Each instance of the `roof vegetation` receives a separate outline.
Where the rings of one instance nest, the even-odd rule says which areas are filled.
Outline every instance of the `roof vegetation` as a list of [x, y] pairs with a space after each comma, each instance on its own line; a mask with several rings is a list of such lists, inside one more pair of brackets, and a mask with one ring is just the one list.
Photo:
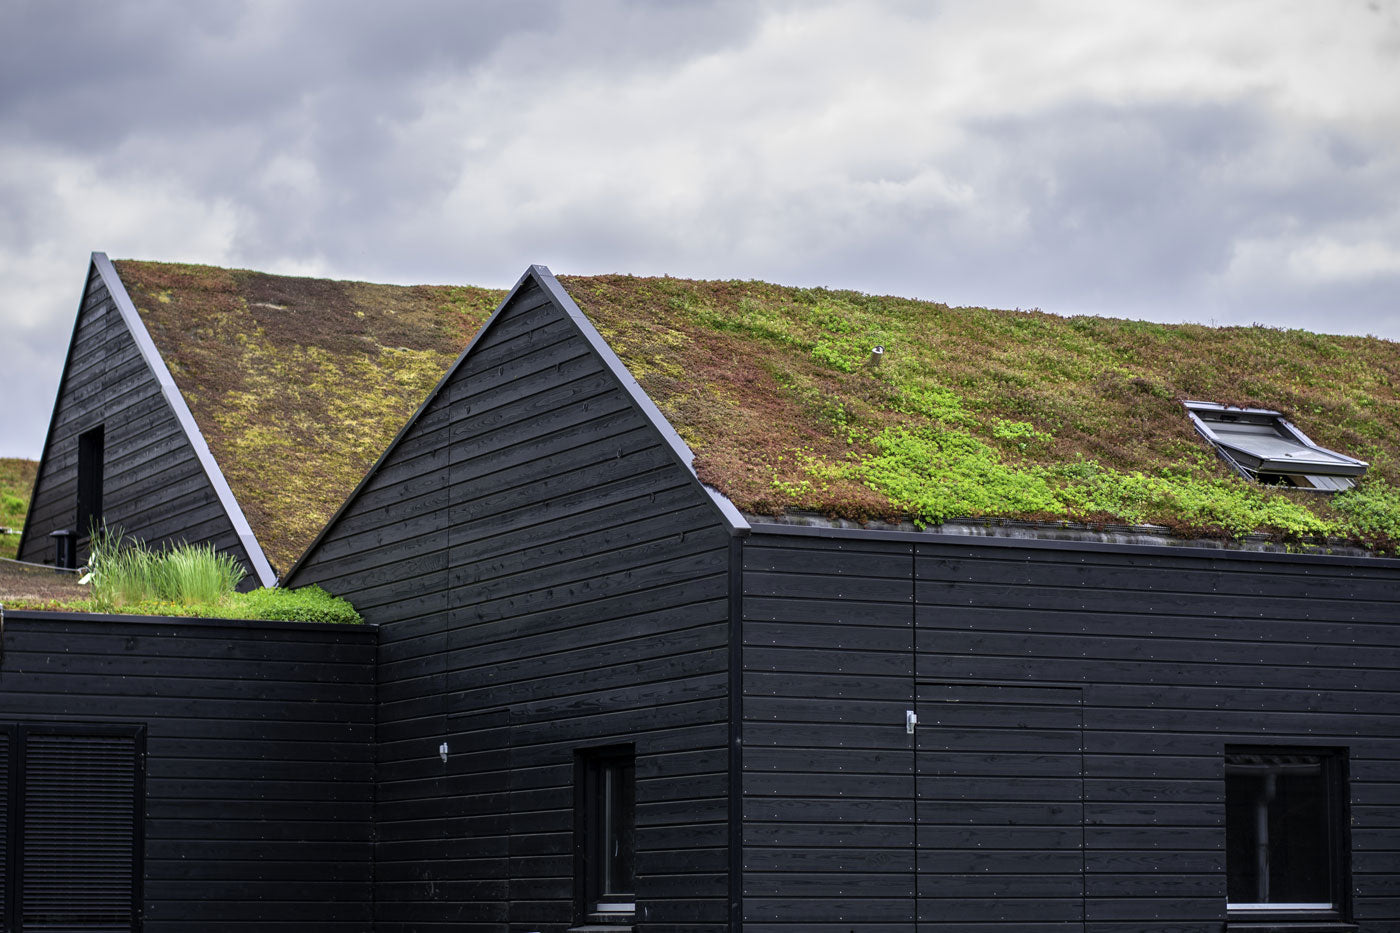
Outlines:
[[[1379, 338], [1331, 336], [1257, 326], [1219, 328], [976, 308], [818, 288], [616, 275], [560, 279], [693, 451], [699, 476], [752, 514], [811, 511], [854, 520], [910, 520], [929, 526], [954, 517], [1163, 525], [1182, 536], [1235, 538], [1259, 531], [1292, 542], [1340, 540], [1390, 552], [1400, 543], [1400, 345]], [[123, 261], [115, 265], [275, 568], [286, 570], [333, 513], [504, 296], [499, 290], [448, 286], [395, 286], [286, 277], [200, 266]], [[1358, 488], [1334, 497], [1249, 483], [1231, 472], [1193, 430], [1181, 404], [1184, 398], [1279, 410], [1320, 444], [1372, 464]]]
[[[949, 306], [942, 303], [760, 283], [603, 276], [561, 280], [696, 454], [697, 472], [746, 511], [768, 515], [803, 509], [856, 520], [913, 520], [923, 526], [964, 517], [1162, 525], [1183, 536], [1235, 538], [1259, 531], [1292, 541], [1340, 539], [1391, 552], [1400, 544], [1400, 345], [1376, 338], [1332, 336], [1258, 326], [1222, 328]], [[1230, 471], [1194, 431], [1180, 402], [1185, 398], [1280, 410], [1320, 444], [1370, 462], [1370, 472], [1357, 489], [1331, 498], [1306, 491], [1254, 485]]]
[[423, 400], [505, 294], [501, 291], [462, 286], [398, 286], [290, 277], [188, 264], [118, 261], [113, 263], [274, 569], [284, 572], [305, 548]]
[[[355, 623], [363, 621], [350, 603], [315, 586], [294, 589], [260, 588], [244, 593], [235, 590], [246, 574], [230, 555], [216, 553], [211, 545], [175, 544], [155, 550], [113, 528], [95, 529], [85, 575], [76, 581], [71, 574], [58, 573], [59, 583], [45, 586], [35, 578], [35, 568], [14, 563], [12, 572], [0, 561], [0, 596], [11, 608], [222, 619]], [[39, 574], [54, 578], [56, 572], [39, 570]]]

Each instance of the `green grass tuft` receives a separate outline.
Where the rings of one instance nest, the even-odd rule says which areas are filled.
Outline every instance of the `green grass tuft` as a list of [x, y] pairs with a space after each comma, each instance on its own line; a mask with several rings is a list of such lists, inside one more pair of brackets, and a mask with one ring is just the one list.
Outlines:
[[[233, 557], [215, 552], [211, 545], [177, 545], [155, 552], [116, 529], [103, 527], [93, 531], [90, 563], [92, 598], [71, 603], [35, 605], [27, 608], [55, 609], [127, 614], [338, 623], [357, 623], [363, 621], [350, 603], [315, 586], [293, 590], [260, 589], [247, 593], [235, 592], [245, 573]], [[13, 607], [26, 608], [22, 602]]]
[[238, 562], [229, 555], [218, 554], [210, 544], [179, 544], [160, 551], [151, 551], [142, 542], [127, 538], [120, 530], [104, 527], [93, 530], [89, 562], [94, 603], [105, 611], [121, 606], [158, 602], [183, 606], [219, 605], [228, 600], [245, 574]]

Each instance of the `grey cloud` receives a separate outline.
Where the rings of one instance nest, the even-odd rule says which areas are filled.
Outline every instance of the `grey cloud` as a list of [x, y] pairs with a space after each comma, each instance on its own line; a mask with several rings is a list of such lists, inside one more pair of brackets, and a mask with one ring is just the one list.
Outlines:
[[[0, 5], [0, 153], [21, 169], [0, 180], [0, 260], [17, 263], [72, 254], [71, 276], [47, 295], [74, 292], [89, 248], [159, 259], [198, 259], [263, 268], [317, 267], [334, 276], [508, 285], [528, 261], [547, 262], [559, 272], [622, 271], [824, 284], [971, 304], [1242, 323], [1256, 320], [1400, 336], [1394, 299], [1400, 280], [1383, 250], [1400, 250], [1400, 165], [1384, 115], [1330, 119], [1281, 110], [1267, 89], [1114, 95], [1088, 80], [1041, 106], [925, 107], [915, 88], [905, 100], [930, 124], [911, 127], [900, 106], [844, 135], [840, 122], [865, 118], [860, 105], [900, 104], [904, 87], [882, 76], [882, 61], [843, 61], [840, 47], [808, 48], [783, 36], [826, 11], [844, 12], [854, 33], [872, 16], [869, 6], [725, 0], [657, 4], [635, 0], [360, 3], [13, 2]], [[0, 441], [35, 454], [73, 309], [66, 300], [49, 311], [51, 330], [21, 335], [22, 379], [45, 386], [30, 416], [0, 412]], [[102, 219], [81, 195], [55, 191], [77, 174], [87, 190], [119, 191], [101, 211], [161, 199], [137, 224], [210, 225], [198, 256], [164, 253], [183, 231], [146, 236]], [[975, 50], [979, 20], [911, 0], [874, 9], [937, 41]], [[1370, 266], [1302, 277], [1283, 268], [1290, 253], [1320, 244], [1380, 243]], [[1058, 63], [1029, 65], [1008, 74], [1051, 75]], [[926, 75], [906, 59], [890, 75]]]

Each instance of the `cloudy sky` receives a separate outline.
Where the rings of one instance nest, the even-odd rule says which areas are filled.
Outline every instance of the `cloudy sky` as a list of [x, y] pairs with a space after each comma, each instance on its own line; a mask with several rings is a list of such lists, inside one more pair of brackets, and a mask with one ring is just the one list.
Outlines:
[[629, 272], [835, 286], [989, 306], [1400, 336], [1400, 0], [945, 2], [523, 0], [427, 2], [85, 2], [0, 0], [0, 406], [0, 455], [39, 456], [89, 252], [379, 281], [509, 285], [530, 261], [567, 273]]

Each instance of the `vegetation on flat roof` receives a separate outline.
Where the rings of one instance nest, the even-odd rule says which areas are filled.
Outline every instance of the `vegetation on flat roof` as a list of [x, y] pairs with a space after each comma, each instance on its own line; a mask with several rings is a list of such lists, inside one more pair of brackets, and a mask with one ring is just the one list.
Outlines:
[[15, 558], [38, 468], [38, 461], [19, 458], [0, 458], [0, 528], [8, 530], [0, 531], [0, 558]]
[[[1257, 326], [1220, 328], [949, 306], [934, 302], [759, 283], [602, 276], [561, 280], [694, 451], [699, 475], [748, 511], [764, 515], [806, 509], [857, 520], [910, 518], [929, 525], [954, 517], [1006, 517], [1032, 520], [1160, 524], [1186, 536], [1238, 537], [1258, 530], [1291, 540], [1342, 539], [1393, 552], [1400, 536], [1400, 345], [1376, 338], [1329, 336]], [[1257, 486], [1233, 474], [1194, 431], [1180, 402], [1187, 398], [1280, 410], [1320, 444], [1370, 462], [1371, 470], [1358, 489], [1332, 498], [1307, 491]]]
[[291, 277], [194, 265], [117, 260], [115, 266], [274, 569], [284, 572], [307, 546], [429, 392], [505, 294], [501, 291], [462, 286], [397, 286]]
[[95, 613], [253, 620], [354, 623], [363, 621], [350, 603], [315, 586], [292, 589], [256, 589], [246, 593], [235, 590], [246, 574], [232, 556], [216, 553], [210, 545], [174, 544], [153, 551], [142, 542], [125, 536], [120, 529], [104, 527], [94, 532], [90, 556], [82, 576], [5, 561], [0, 562], [0, 600], [11, 608]]
[[[315, 586], [292, 589], [262, 588], [232, 594], [228, 599], [217, 603], [182, 603], [159, 599], [152, 599], [112, 605], [92, 598], [89, 587], [77, 587], [76, 583], [68, 583], [62, 592], [20, 592], [0, 600], [8, 610], [52, 611], [161, 617], [198, 618], [251, 621], [284, 621], [343, 624], [359, 624], [364, 621], [350, 603]], [[0, 594], [11, 581], [0, 564]], [[41, 574], [56, 575], [53, 570], [37, 570]], [[69, 588], [85, 591], [80, 595], [74, 595]]]

